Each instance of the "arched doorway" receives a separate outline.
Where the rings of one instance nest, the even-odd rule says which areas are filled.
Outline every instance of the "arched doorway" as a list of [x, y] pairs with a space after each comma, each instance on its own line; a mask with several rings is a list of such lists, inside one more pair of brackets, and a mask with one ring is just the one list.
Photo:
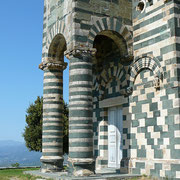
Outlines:
[[[127, 47], [125, 39], [121, 35], [114, 31], [102, 31], [96, 35], [93, 46], [97, 51], [95, 56], [93, 60], [93, 64], [94, 88], [93, 94], [94, 100], [93, 104], [94, 110], [94, 127], [96, 133], [94, 133], [94, 145], [96, 142], [95, 151], [95, 156], [97, 153], [96, 168], [100, 169], [108, 167], [119, 169], [120, 168], [120, 164], [123, 158], [124, 154], [125, 147], [123, 146], [123, 142], [126, 141], [123, 137], [123, 114], [124, 116], [123, 108], [125, 102], [121, 101], [124, 97], [122, 91], [126, 89], [127, 85], [127, 81], [126, 77], [127, 73], [126, 69], [128, 69], [130, 62], [125, 60], [128, 55]], [[115, 101], [114, 104], [111, 100]]]

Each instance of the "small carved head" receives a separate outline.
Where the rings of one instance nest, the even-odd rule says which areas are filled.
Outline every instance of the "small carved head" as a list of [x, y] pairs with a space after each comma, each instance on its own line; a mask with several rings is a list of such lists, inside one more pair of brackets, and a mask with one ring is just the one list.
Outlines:
[[157, 91], [160, 87], [160, 81], [159, 77], [156, 76], [154, 79], [154, 86]]

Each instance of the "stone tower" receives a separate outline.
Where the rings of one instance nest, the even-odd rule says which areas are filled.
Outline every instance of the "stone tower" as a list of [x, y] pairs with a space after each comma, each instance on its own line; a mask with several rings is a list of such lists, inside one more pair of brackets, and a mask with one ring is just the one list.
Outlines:
[[180, 138], [179, 93], [179, 33], [180, 23], [179, 8], [180, 2], [176, 0], [67, 0], [44, 0], [44, 14], [43, 49], [42, 62], [39, 67], [44, 71], [43, 131], [42, 158], [42, 171], [61, 171], [63, 164], [62, 104], [63, 98], [63, 70], [68, 66], [64, 62], [64, 55], [69, 59], [69, 154], [68, 162], [69, 172], [76, 176], [91, 175], [96, 170], [109, 167], [119, 169], [123, 173], [155, 175], [161, 177], [180, 177], [180, 153], [179, 142]]

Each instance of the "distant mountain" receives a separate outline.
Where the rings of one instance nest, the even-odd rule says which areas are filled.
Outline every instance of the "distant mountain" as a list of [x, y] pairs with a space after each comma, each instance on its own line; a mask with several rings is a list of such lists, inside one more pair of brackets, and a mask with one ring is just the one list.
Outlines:
[[3, 140], [4, 141], [0, 141], [0, 167], [9, 167], [12, 165], [10, 164], [19, 163], [21, 167], [22, 166], [40, 166], [40, 161], [41, 153], [37, 152], [29, 152], [29, 150], [28, 150], [23, 142], [14, 141], [10, 140], [7, 141]]

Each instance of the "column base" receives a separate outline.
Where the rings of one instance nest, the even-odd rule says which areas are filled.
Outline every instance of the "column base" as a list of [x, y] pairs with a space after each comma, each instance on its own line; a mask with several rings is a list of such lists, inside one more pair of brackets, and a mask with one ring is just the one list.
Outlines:
[[41, 167], [41, 171], [42, 173], [51, 172], [58, 172], [63, 170], [63, 161], [64, 161], [63, 157], [46, 157], [42, 156], [40, 160], [42, 164]]
[[95, 160], [90, 158], [77, 158], [79, 159], [72, 158], [74, 159], [69, 158], [68, 161], [68, 173], [75, 176], [89, 176], [95, 174]]

